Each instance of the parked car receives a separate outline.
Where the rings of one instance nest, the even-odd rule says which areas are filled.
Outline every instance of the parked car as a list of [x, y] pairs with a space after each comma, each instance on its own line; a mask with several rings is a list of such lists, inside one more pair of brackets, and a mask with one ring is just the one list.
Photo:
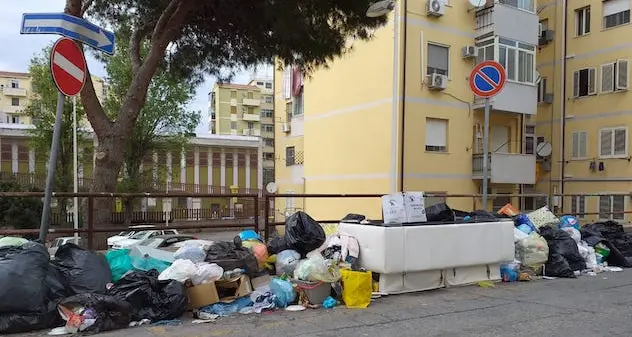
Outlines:
[[170, 247], [175, 245], [178, 243], [190, 240], [197, 240], [196, 236], [184, 234], [178, 234], [174, 235], [159, 235], [142, 241], [137, 244], [140, 246], [144, 246], [146, 247], [159, 249], [164, 248]]
[[[71, 237], [60, 237], [56, 239], [55, 240], [48, 249], [48, 251], [51, 257], [51, 259], [54, 259], [54, 256], [59, 247], [60, 247], [68, 243], [75, 243], [75, 237], [73, 236]], [[78, 239], [78, 245], [83, 248], [84, 242], [84, 241], [80, 236]]]
[[108, 248], [112, 248], [115, 242], [125, 239], [129, 238], [139, 232], [139, 231], [148, 230], [155, 228], [157, 226], [150, 224], [140, 224], [142, 225], [138, 225], [130, 226], [128, 231], [123, 231], [118, 234], [107, 239], [107, 242]]
[[177, 230], [173, 229], [167, 230], [146, 230], [137, 232], [133, 235], [128, 238], [116, 241], [111, 248], [115, 250], [122, 249], [127, 249], [131, 248], [136, 245], [142, 241], [161, 235], [175, 235], [179, 234]]

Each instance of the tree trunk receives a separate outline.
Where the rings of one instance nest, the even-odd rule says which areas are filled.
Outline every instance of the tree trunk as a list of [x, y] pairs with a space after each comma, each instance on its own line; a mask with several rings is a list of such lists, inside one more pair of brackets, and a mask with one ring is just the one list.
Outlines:
[[132, 222], [133, 210], [133, 199], [131, 198], [126, 198], [124, 202], [124, 225], [128, 227], [130, 226]]

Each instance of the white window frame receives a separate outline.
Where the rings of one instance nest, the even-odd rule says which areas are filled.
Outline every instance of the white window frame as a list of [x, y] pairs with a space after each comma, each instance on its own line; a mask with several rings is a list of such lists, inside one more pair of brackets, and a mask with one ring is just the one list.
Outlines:
[[[619, 92], [628, 90], [629, 86], [629, 61], [626, 59], [617, 59], [616, 61], [603, 64], [600, 67], [600, 92], [605, 94], [606, 93]], [[612, 75], [612, 78], [609, 80], [607, 82], [604, 76], [608, 68]], [[608, 88], [604, 88], [605, 82], [610, 84]], [[623, 79], [620, 77], [624, 76]]]
[[586, 197], [584, 196], [572, 196], [571, 199], [571, 211], [572, 215], [580, 219], [586, 218], [586, 214], [578, 214], [581, 213], [586, 213]]
[[[537, 139], [535, 132], [536, 125], [534, 124], [526, 124], [525, 127], [524, 131], [523, 154], [528, 154], [535, 155], [537, 144], [536, 145]], [[528, 152], [526, 147], [527, 143], [527, 139], [531, 139], [533, 144], [532, 151]], [[533, 128], [533, 132], [527, 132], [528, 127], [529, 128]]]
[[[503, 64], [503, 60], [500, 60], [500, 51], [502, 47], [506, 50], [505, 55], [505, 69], [507, 73], [507, 81], [525, 84], [535, 85], [536, 63], [536, 46], [504, 38], [495, 37], [495, 57], [497, 62]], [[526, 61], [526, 56], [530, 56], [532, 61], [530, 69], [524, 69], [528, 72], [524, 75], [528, 78], [530, 73], [531, 80], [520, 80], [519, 77], [521, 64], [520, 61], [520, 55], [525, 55], [525, 63]], [[508, 69], [509, 59], [509, 52], [510, 50], [514, 52], [514, 63], [515, 69]]]
[[[631, 16], [630, 9], [630, 4], [629, 0], [602, 0], [602, 14], [603, 16], [602, 21], [602, 25], [603, 29], [610, 29], [622, 26], [630, 23], [630, 14]], [[625, 16], [624, 12], [627, 12], [627, 22], [621, 22], [615, 25], [611, 26], [606, 26], [607, 20], [605, 20], [609, 17], [617, 16], [621, 15]], [[612, 4], [616, 2], [620, 4], [619, 5], [623, 4], [623, 6], [628, 8], [622, 8], [624, 7], [618, 8], [618, 12], [612, 12], [609, 14], [607, 13], [606, 6], [609, 6], [608, 3]]]
[[[624, 221], [626, 217], [625, 213], [616, 215], [621, 218], [615, 218], [615, 215], [611, 212], [615, 212], [614, 207], [614, 197], [623, 197], [623, 209], [619, 211], [625, 212], [627, 207], [626, 206], [628, 199], [625, 195], [608, 195], [604, 196], [598, 196], [598, 216], [599, 220], [609, 220]], [[609, 198], [608, 217], [602, 217], [601, 202], [602, 198]], [[601, 192], [604, 194], [608, 194], [613, 192]], [[618, 211], [620, 210], [615, 210]]]
[[499, 0], [498, 2], [511, 7], [516, 8], [520, 10], [532, 13], [535, 13], [536, 1], [534, 0], [514, 0], [516, 1], [516, 5], [510, 4], [507, 3], [507, 0]]
[[430, 46], [438, 47], [441, 48], [445, 48], [447, 52], [447, 69], [445, 70], [446, 74], [443, 75], [446, 75], [449, 79], [450, 77], [451, 69], [450, 57], [451, 59], [451, 49], [449, 45], [441, 44], [442, 43], [430, 42], [430, 41], [426, 43], [426, 54], [425, 52], [426, 60], [426, 75], [429, 76], [433, 74], [428, 71], [428, 65], [430, 60], [429, 53]]
[[[449, 119], [436, 118], [426, 117], [425, 138], [425, 151], [431, 153], [447, 153], [449, 144]], [[440, 122], [445, 125], [445, 138], [443, 142], [439, 141], [434, 144], [429, 144], [428, 133], [428, 128], [429, 122], [433, 121]], [[446, 145], [437, 145], [441, 143]]]
[[[591, 6], [587, 6], [585, 7], [579, 8], [575, 10], [575, 36], [578, 37], [585, 36], [590, 34], [591, 27], [590, 22], [591, 10]], [[588, 20], [585, 19], [588, 17]]]
[[[572, 94], [573, 98], [577, 98], [593, 96], [597, 93], [597, 83], [596, 68], [583, 68], [577, 70], [573, 72], [573, 81], [572, 79], [573, 90]], [[580, 96], [580, 92], [581, 90], [579, 80], [580, 82], [581, 71], [587, 71], [588, 79], [587, 86], [586, 95]], [[591, 82], [591, 72], [592, 74], [592, 84]], [[593, 89], [591, 91], [591, 84]]]
[[[603, 128], [599, 130], [599, 158], [607, 159], [612, 158], [627, 158], [628, 156], [629, 147], [628, 146], [629, 142], [628, 137], [629, 139], [628, 128], [626, 127], [610, 127], [608, 128]], [[615, 132], [618, 130], [625, 130], [625, 154], [615, 154]], [[611, 132], [611, 155], [603, 155], [601, 152], [602, 132], [609, 131]]]
[[[574, 160], [581, 159], [586, 159], [588, 156], [588, 136], [586, 131], [577, 131], [571, 133], [571, 151], [570, 158]], [[583, 152], [582, 154], [581, 141], [582, 136], [584, 140], [584, 145]], [[577, 144], [575, 142], [575, 137], [577, 137]], [[576, 146], [577, 145], [577, 149]]]

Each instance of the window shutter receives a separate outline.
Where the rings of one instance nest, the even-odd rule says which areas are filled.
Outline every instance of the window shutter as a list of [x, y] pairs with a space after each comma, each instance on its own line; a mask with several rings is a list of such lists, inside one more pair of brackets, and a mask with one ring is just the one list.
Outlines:
[[283, 90], [283, 94], [285, 99], [290, 99], [291, 97], [291, 81], [292, 77], [291, 68], [287, 65], [284, 70]]
[[596, 69], [594, 68], [589, 68], [588, 71], [588, 95], [594, 95], [596, 92]]
[[579, 140], [578, 143], [579, 149], [578, 153], [580, 158], [584, 158], [587, 157], [587, 133], [585, 132], [580, 132], [578, 135]]
[[585, 216], [583, 213], [585, 213], [586, 212], [585, 207], [585, 196], [580, 196], [578, 197], [579, 205], [579, 213], [582, 213], [583, 214], [579, 217], [583, 217]]
[[579, 156], [579, 134], [576, 132], [575, 132], [571, 134], [572, 139], [572, 143], [571, 158], [578, 158]]
[[[625, 196], [621, 195], [616, 195], [618, 196], [612, 196], [612, 211], [615, 212], [624, 212], [625, 210]], [[624, 214], [622, 213], [620, 214], [612, 214], [612, 218], [615, 219], [620, 220], [624, 219]]]
[[447, 123], [445, 120], [435, 119], [426, 119], [426, 145], [428, 146], [447, 147]]
[[600, 196], [599, 199], [599, 218], [602, 219], [608, 219], [610, 216], [611, 206], [610, 204], [611, 200], [610, 196]]
[[579, 71], [574, 71], [573, 76], [573, 97], [575, 97], [575, 98], [579, 96]]
[[616, 75], [616, 89], [619, 90], [627, 90], [628, 88], [629, 77], [628, 60], [617, 60]]
[[615, 129], [614, 132], [614, 155], [626, 155], [627, 153], [626, 149], [627, 137], [627, 130], [622, 128], [620, 129]]
[[601, 65], [601, 92], [603, 93], [612, 92], [614, 89], [614, 63], [609, 63], [611, 64], [607, 64]]
[[608, 129], [609, 130], [601, 130], [600, 133], [600, 156], [608, 156], [612, 155], [612, 131]]
[[630, 1], [628, 0], [605, 0], [607, 1], [603, 1], [603, 17], [619, 13], [630, 9]]

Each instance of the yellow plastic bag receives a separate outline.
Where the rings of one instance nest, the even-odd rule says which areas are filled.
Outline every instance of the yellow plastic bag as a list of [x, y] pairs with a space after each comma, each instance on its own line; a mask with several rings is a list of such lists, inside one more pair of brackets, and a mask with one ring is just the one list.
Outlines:
[[361, 309], [366, 308], [371, 304], [372, 288], [372, 274], [370, 271], [364, 272], [348, 270], [341, 270], [342, 276], [342, 284], [343, 288], [342, 297], [347, 308], [352, 308]]

